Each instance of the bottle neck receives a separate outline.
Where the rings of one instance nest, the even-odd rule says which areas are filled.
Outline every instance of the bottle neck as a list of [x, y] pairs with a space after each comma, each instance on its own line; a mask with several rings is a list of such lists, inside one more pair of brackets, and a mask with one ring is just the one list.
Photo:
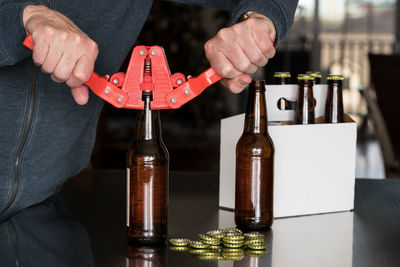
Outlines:
[[249, 92], [246, 111], [245, 120], [244, 133], [252, 134], [256, 133], [261, 134], [267, 133], [267, 116], [265, 96], [265, 85], [264, 81], [253, 81], [249, 88]]
[[340, 94], [342, 91], [342, 82], [340, 81], [329, 81], [328, 84], [328, 91], [330, 91], [334, 93], [335, 94]]
[[137, 123], [136, 140], [161, 140], [162, 138], [161, 125], [160, 118], [158, 110], [151, 110], [150, 107], [151, 96], [146, 94], [143, 98], [144, 102], [144, 110], [141, 110], [139, 116]]
[[308, 80], [302, 80], [298, 82], [298, 86], [299, 90], [300, 91], [307, 97], [309, 97], [310, 93], [312, 93], [313, 89], [314, 81]]

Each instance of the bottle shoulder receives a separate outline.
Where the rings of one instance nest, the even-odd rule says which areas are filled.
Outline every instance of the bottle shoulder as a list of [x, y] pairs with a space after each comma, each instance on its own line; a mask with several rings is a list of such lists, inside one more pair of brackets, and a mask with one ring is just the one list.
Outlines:
[[240, 138], [237, 144], [236, 148], [236, 152], [238, 156], [243, 155], [265, 156], [269, 157], [273, 156], [275, 150], [272, 140], [268, 134], [243, 134]]
[[135, 162], [144, 162], [150, 163], [165, 162], [169, 162], [169, 155], [165, 145], [162, 141], [146, 140], [141, 141], [134, 141], [130, 147], [128, 154], [128, 164], [132, 164]]

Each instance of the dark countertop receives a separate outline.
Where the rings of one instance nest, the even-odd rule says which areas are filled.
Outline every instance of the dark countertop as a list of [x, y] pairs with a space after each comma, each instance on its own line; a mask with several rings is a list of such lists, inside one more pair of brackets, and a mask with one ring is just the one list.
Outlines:
[[[376, 180], [356, 179], [355, 212], [344, 212], [310, 216], [275, 219], [270, 236], [270, 246], [266, 255], [258, 258], [246, 256], [240, 261], [203, 261], [186, 252], [171, 251], [167, 248], [136, 248], [128, 246], [125, 223], [125, 172], [121, 170], [98, 171], [86, 171], [69, 181], [62, 190], [62, 194], [73, 219], [65, 215], [65, 209], [59, 207], [60, 199], [56, 197], [51, 202], [27, 209], [0, 227], [0, 235], [10, 242], [0, 242], [0, 266], [14, 266], [17, 258], [19, 266], [92, 266], [94, 261], [96, 266], [216, 266], [220, 267], [237, 266], [272, 266], [276, 267], [297, 266], [336, 266], [341, 267], [400, 266], [400, 180]], [[170, 237], [186, 237], [196, 239], [198, 234], [210, 230], [234, 225], [233, 212], [218, 209], [218, 175], [208, 173], [186, 173], [173, 172], [170, 176], [170, 194], [168, 226]]]

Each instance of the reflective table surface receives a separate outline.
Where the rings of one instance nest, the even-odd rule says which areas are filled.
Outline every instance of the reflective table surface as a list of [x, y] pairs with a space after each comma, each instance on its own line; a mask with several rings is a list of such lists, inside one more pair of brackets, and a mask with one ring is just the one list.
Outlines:
[[[128, 244], [126, 236], [125, 217], [125, 171], [87, 171], [72, 179], [63, 187], [62, 196], [55, 196], [43, 203], [20, 212], [5, 223], [0, 224], [0, 266], [129, 266], [142, 267], [165, 266], [213, 266], [217, 267], [240, 266], [256, 267], [261, 266], [285, 267], [290, 266], [336, 266], [340, 267], [355, 266], [365, 267], [372, 266], [400, 266], [400, 180], [370, 180], [356, 179], [356, 195], [354, 211], [309, 216], [275, 219], [272, 229], [267, 235], [269, 244], [266, 254], [256, 257], [245, 254], [239, 261], [225, 260], [202, 260], [187, 252], [174, 251], [166, 247], [135, 247]], [[200, 173], [178, 173], [170, 174], [169, 231], [169, 237], [186, 237], [198, 240], [198, 234], [213, 229], [234, 226], [233, 212], [218, 209], [218, 176], [214, 174]]]

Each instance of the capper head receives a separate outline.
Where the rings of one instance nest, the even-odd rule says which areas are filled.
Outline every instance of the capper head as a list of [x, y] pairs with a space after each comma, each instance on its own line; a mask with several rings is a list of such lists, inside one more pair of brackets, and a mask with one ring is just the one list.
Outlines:
[[[159, 46], [136, 46], [133, 51], [131, 57], [127, 70], [122, 90], [128, 94], [128, 102], [126, 103], [125, 108], [134, 109], [144, 109], [144, 103], [142, 98], [143, 94], [147, 94], [152, 93], [151, 110], [163, 109], [167, 109], [171, 108], [168, 103], [166, 95], [174, 89], [172, 78], [163, 48]], [[181, 83], [186, 81], [181, 79]]]

